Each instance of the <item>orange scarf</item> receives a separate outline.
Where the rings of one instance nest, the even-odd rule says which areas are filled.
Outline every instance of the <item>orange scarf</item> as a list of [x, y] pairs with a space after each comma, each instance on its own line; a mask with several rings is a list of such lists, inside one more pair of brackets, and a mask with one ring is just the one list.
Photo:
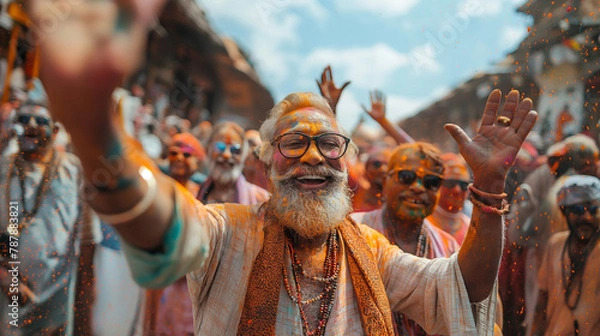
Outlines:
[[[265, 222], [263, 247], [257, 256], [252, 269], [246, 294], [244, 306], [238, 329], [238, 335], [275, 335], [275, 330], [281, 283], [283, 277], [282, 270], [284, 259], [285, 238], [283, 226], [272, 216], [265, 215]], [[388, 298], [380, 276], [376, 261], [369, 247], [362, 236], [357, 225], [348, 217], [338, 229], [347, 248], [346, 256], [365, 334], [370, 335], [394, 335], [394, 332]]]

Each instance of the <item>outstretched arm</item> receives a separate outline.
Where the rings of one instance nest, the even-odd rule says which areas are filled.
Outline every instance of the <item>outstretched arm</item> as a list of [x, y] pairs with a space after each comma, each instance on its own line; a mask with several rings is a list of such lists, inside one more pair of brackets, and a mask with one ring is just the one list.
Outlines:
[[[501, 104], [502, 99], [500, 90], [494, 90], [488, 98], [478, 132], [472, 139], [458, 126], [450, 123], [444, 127], [457, 142], [461, 153], [473, 172], [474, 179], [473, 186], [482, 193], [503, 194], [506, 174], [512, 165], [517, 153], [526, 137], [532, 128], [537, 118], [537, 112], [531, 111], [533, 102], [529, 98], [519, 101], [519, 92], [515, 90], [510, 92], [502, 109]], [[478, 302], [489, 296], [497, 276], [503, 244], [503, 219], [500, 215], [476, 206], [474, 209], [468, 233], [459, 253], [458, 261], [471, 302]], [[482, 202], [494, 207], [500, 206], [498, 199], [492, 197], [482, 198]]]
[[409, 135], [400, 127], [394, 124], [387, 119], [386, 114], [386, 107], [385, 96], [380, 90], [376, 90], [370, 93], [371, 106], [371, 110], [368, 110], [364, 105], [360, 105], [366, 113], [370, 115], [373, 119], [379, 123], [382, 128], [386, 131], [388, 135], [392, 136], [398, 144], [407, 143], [411, 143], [415, 140]]
[[72, 2], [44, 0], [28, 0], [26, 5], [35, 27], [46, 27], [43, 23], [46, 13], [62, 13], [63, 6], [68, 6], [69, 10], [66, 17], [55, 24], [52, 29], [37, 31], [42, 65], [40, 75], [46, 89], [54, 116], [63, 123], [72, 136], [72, 140], [83, 167], [86, 181], [94, 185], [93, 192], [86, 198], [97, 213], [114, 214], [126, 212], [140, 202], [149, 190], [149, 185], [138, 172], [141, 166], [147, 166], [154, 172], [158, 190], [148, 207], [137, 217], [115, 226], [120, 234], [129, 244], [145, 250], [156, 250], [161, 248], [163, 237], [171, 221], [174, 210], [174, 190], [172, 182], [158, 171], [138, 146], [128, 141], [119, 124], [111, 98], [115, 88], [120, 85], [125, 77], [137, 69], [144, 51], [149, 27], [166, 1], [158, 0], [78, 1], [76, 5]]

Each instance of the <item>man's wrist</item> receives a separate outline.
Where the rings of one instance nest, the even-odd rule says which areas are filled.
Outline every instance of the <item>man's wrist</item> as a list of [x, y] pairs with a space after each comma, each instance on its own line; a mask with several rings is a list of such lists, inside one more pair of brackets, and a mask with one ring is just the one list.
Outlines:
[[473, 186], [482, 191], [490, 193], [499, 194], [503, 193], [505, 188], [505, 178], [483, 178], [479, 179], [474, 177]]

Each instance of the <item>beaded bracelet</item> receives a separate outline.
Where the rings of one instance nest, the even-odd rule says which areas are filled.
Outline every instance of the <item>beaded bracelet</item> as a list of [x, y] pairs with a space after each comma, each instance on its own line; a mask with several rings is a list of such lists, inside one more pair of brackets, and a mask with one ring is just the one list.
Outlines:
[[112, 214], [107, 214], [96, 212], [99, 218], [104, 222], [108, 224], [118, 224], [128, 222], [138, 217], [146, 211], [152, 204], [155, 199], [158, 192], [157, 182], [153, 173], [145, 166], [140, 166], [139, 173], [146, 182], [148, 186], [148, 188], [141, 200], [130, 209], [120, 213]]
[[508, 195], [504, 192], [500, 194], [494, 194], [485, 192], [475, 187], [474, 186], [474, 185], [470, 183], [468, 187], [472, 194], [476, 194], [478, 196], [483, 198], [498, 199], [505, 199]]
[[485, 204], [474, 196], [474, 194], [470, 194], [469, 199], [475, 207], [484, 213], [489, 214], [494, 214], [502, 216], [509, 212], [509, 204], [504, 198], [501, 203], [498, 207]]

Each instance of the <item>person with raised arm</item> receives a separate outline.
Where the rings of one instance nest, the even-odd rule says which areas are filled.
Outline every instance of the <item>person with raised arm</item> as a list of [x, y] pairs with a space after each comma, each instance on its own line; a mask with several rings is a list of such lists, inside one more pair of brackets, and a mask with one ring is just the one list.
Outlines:
[[[270, 172], [272, 198], [268, 202], [258, 205], [218, 204], [204, 205], [156, 169], [135, 144], [131, 146], [116, 124], [110, 95], [124, 77], [136, 68], [144, 51], [147, 31], [164, 1], [124, 0], [117, 2], [84, 1], [75, 6], [69, 16], [41, 39], [42, 79], [52, 87], [47, 91], [58, 117], [72, 134], [74, 146], [80, 154], [86, 177], [95, 185], [94, 174], [111, 164], [112, 177], [89, 202], [103, 220], [113, 225], [122, 237], [132, 273], [141, 285], [152, 288], [165, 287], [186, 273], [195, 314], [196, 335], [322, 335], [348, 334], [393, 335], [391, 311], [404, 313], [418, 323], [429, 333], [452, 335], [491, 335], [493, 328], [496, 278], [502, 249], [502, 216], [506, 211], [503, 190], [506, 173], [537, 117], [528, 98], [521, 100], [517, 91], [510, 92], [504, 104], [499, 89], [489, 95], [478, 132], [471, 138], [457, 125], [446, 125], [474, 174], [472, 189], [477, 199], [469, 232], [459, 253], [450, 258], [427, 260], [402, 251], [379, 233], [350, 219], [351, 204], [347, 186], [347, 161], [356, 149], [337, 122], [328, 102], [319, 95], [308, 93], [290, 94], [272, 109], [260, 129], [262, 141], [260, 156]], [[61, 3], [47, 0], [29, 1], [33, 21], [39, 24], [45, 13]]]

